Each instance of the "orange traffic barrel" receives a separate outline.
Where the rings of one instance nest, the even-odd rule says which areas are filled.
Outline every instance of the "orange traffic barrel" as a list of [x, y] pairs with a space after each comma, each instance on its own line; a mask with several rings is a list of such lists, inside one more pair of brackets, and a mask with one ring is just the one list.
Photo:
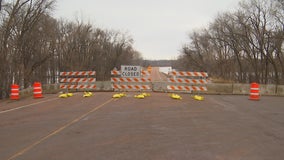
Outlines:
[[12, 84], [11, 86], [11, 90], [10, 99], [13, 100], [19, 100], [19, 85], [15, 84]]
[[253, 100], [259, 100], [260, 98], [259, 88], [259, 84], [254, 82], [255, 83], [251, 83], [250, 92], [250, 98], [248, 99]]
[[42, 91], [41, 83], [39, 82], [34, 82], [33, 87], [33, 92], [34, 98], [43, 98]]

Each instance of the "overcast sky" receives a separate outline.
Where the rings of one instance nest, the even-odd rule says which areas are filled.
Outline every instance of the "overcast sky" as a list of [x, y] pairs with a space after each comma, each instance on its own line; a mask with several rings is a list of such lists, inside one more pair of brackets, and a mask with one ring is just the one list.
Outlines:
[[57, 0], [56, 10], [54, 16], [57, 18], [62, 18], [70, 20], [73, 20], [77, 18], [82, 19], [86, 22], [90, 22], [95, 26], [108, 29], [112, 29], [128, 33], [134, 40], [134, 48], [140, 52], [145, 59], [157, 60], [162, 59], [173, 59], [178, 57], [182, 44], [188, 41], [188, 34], [194, 30], [208, 27], [208, 24], [213, 21], [217, 14], [227, 11], [231, 11], [238, 8], [238, 2], [241, 0]]

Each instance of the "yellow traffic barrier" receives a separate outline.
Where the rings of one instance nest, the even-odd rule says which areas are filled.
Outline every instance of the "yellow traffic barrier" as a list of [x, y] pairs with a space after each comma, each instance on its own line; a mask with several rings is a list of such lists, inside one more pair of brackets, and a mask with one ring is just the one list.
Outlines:
[[114, 98], [121, 98], [121, 95], [119, 94], [115, 94], [111, 97]]
[[120, 93], [118, 94], [122, 97], [125, 97], [127, 95], [124, 93]]
[[197, 100], [201, 101], [204, 100], [204, 97], [199, 95], [195, 95], [192, 97], [196, 100]]
[[90, 97], [94, 94], [91, 92], [84, 92], [83, 98], [84, 97]]
[[67, 98], [68, 97], [67, 93], [63, 93], [58, 96], [60, 98]]
[[124, 93], [117, 93], [113, 95], [112, 98], [121, 98], [126, 96], [126, 94]]
[[171, 98], [181, 100], [182, 98], [180, 95], [172, 93], [171, 95], [170, 93], [170, 96]]
[[73, 93], [62, 93], [57, 97], [62, 98], [72, 97], [73, 95]]
[[150, 93], [144, 93], [146, 92], [143, 93], [141, 94], [145, 96], [143, 97], [150, 97]]
[[140, 95], [134, 95], [135, 98], [140, 99], [144, 99], [146, 97], [142, 94], [138, 94]]

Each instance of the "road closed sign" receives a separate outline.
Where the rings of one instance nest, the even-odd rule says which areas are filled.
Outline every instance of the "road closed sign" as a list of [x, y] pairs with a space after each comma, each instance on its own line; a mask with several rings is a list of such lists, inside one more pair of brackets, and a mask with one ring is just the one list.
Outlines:
[[121, 65], [121, 77], [133, 77], [137, 78], [141, 77], [141, 67], [139, 66], [123, 65]]

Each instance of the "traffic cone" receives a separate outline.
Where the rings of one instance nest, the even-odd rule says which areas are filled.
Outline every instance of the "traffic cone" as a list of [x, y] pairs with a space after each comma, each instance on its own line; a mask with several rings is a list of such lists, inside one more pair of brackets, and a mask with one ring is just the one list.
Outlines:
[[39, 82], [34, 82], [33, 88], [33, 92], [34, 98], [43, 98], [42, 91], [41, 83]]
[[259, 88], [259, 84], [254, 82], [255, 83], [251, 83], [250, 91], [250, 95], [249, 99], [252, 100], [260, 100]]
[[11, 86], [11, 90], [10, 99], [13, 100], [19, 100], [19, 85], [15, 84], [12, 84]]

